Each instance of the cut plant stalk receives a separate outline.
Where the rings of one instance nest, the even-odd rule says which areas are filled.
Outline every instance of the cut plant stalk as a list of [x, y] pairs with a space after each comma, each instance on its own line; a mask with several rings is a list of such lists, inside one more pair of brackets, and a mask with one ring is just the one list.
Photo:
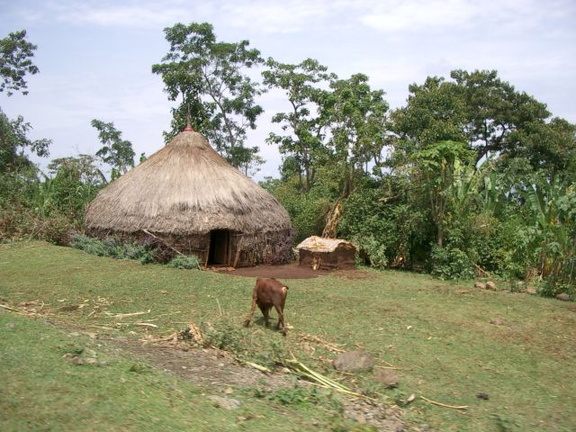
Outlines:
[[339, 392], [363, 399], [374, 400], [374, 399], [351, 390], [345, 386], [319, 373], [314, 371], [295, 359], [286, 362], [288, 368], [311, 380], [314, 383], [326, 388], [330, 388]]

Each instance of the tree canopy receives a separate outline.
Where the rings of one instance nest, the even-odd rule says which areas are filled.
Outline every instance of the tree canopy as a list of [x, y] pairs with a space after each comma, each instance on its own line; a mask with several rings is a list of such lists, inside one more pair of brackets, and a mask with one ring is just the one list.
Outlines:
[[105, 163], [112, 167], [111, 179], [113, 180], [126, 173], [129, 169], [134, 167], [134, 160], [135, 154], [131, 142], [122, 139], [122, 132], [118, 131], [112, 122], [104, 122], [100, 120], [94, 119], [90, 123], [98, 132], [99, 139], [103, 147], [96, 152], [96, 156], [100, 158]]
[[176, 100], [181, 96], [183, 101], [174, 111], [172, 135], [182, 130], [188, 120], [194, 127], [205, 135], [216, 148], [233, 166], [243, 168], [246, 172], [252, 164], [260, 162], [257, 157], [258, 147], [246, 148], [247, 130], [256, 128], [256, 119], [263, 111], [261, 106], [256, 103], [256, 97], [262, 93], [262, 87], [245, 71], [264, 63], [258, 50], [249, 48], [249, 42], [245, 40], [236, 43], [218, 42], [212, 25], [207, 23], [193, 23], [186, 25], [180, 23], [165, 29], [166, 40], [170, 43], [169, 53], [162, 59], [162, 63], [151, 66], [153, 73], [161, 75], [170, 100]]
[[284, 135], [271, 132], [267, 140], [268, 144], [278, 144], [280, 153], [285, 155], [284, 168], [295, 171], [304, 190], [308, 191], [311, 187], [314, 180], [316, 169], [316, 164], [320, 159], [323, 152], [322, 139], [323, 126], [319, 113], [322, 102], [325, 98], [325, 91], [322, 87], [328, 88], [331, 81], [337, 78], [335, 74], [327, 72], [327, 67], [320, 65], [316, 60], [307, 59], [297, 65], [293, 65], [280, 63], [270, 58], [266, 63], [268, 70], [263, 71], [264, 83], [270, 88], [278, 88], [285, 92], [290, 106], [290, 111], [286, 113], [280, 112], [273, 115], [272, 122], [280, 124]]
[[[13, 120], [9, 119], [0, 108], [0, 173], [14, 172], [24, 168], [30, 168], [31, 164], [28, 158], [27, 150], [41, 157], [49, 156], [49, 146], [52, 142], [47, 139], [32, 140], [27, 136], [32, 127], [30, 123], [26, 122], [23, 117], [19, 116]], [[37, 46], [26, 40], [26, 30], [10, 33], [6, 38], [0, 39], [0, 93], [5, 92], [8, 97], [12, 96], [15, 91], [21, 91], [24, 96], [28, 94], [26, 77], [30, 74], [35, 74], [39, 72], [38, 67], [33, 64], [32, 59]]]
[[0, 40], [0, 75], [2, 79], [0, 82], [0, 93], [5, 92], [9, 97], [16, 91], [21, 91], [24, 95], [28, 94], [26, 76], [39, 73], [39, 68], [31, 61], [37, 46], [27, 41], [26, 36], [27, 34], [25, 30], [10, 33], [6, 38]]

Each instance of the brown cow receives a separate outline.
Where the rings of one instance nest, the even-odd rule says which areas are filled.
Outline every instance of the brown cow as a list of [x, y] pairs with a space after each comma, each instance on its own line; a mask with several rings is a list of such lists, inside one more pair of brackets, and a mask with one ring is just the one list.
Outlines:
[[288, 290], [288, 287], [272, 277], [271, 279], [258, 278], [252, 294], [252, 304], [250, 313], [246, 319], [244, 325], [249, 326], [257, 305], [263, 313], [266, 327], [269, 325], [269, 310], [274, 307], [278, 315], [277, 329], [282, 328], [282, 333], [286, 336], [286, 329], [283, 312]]

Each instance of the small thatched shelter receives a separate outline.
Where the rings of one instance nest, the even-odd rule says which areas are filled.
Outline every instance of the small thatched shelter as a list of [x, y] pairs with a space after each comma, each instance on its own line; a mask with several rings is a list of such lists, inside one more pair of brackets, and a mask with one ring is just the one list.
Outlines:
[[237, 267], [265, 264], [279, 264], [289, 262], [292, 258], [292, 252], [294, 231], [287, 211], [274, 197], [231, 165], [214, 150], [203, 135], [187, 128], [165, 146], [139, 165], [101, 190], [88, 207], [85, 214], [85, 229], [88, 234], [103, 238], [113, 236], [128, 240], [161, 242], [169, 250], [187, 255], [196, 254], [204, 265], [219, 265]]
[[338, 269], [350, 269], [355, 268], [355, 258], [357, 247], [350, 242], [340, 239], [334, 239], [312, 236], [301, 242], [297, 247], [299, 255], [299, 265], [313, 268], [314, 270], [321, 269], [325, 270]]

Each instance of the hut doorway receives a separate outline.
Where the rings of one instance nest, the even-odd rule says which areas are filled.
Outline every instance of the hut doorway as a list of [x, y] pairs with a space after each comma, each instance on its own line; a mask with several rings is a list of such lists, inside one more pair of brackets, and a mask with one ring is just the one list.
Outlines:
[[230, 252], [231, 238], [230, 231], [226, 230], [212, 230], [210, 233], [210, 242], [208, 264], [211, 265], [230, 265]]

